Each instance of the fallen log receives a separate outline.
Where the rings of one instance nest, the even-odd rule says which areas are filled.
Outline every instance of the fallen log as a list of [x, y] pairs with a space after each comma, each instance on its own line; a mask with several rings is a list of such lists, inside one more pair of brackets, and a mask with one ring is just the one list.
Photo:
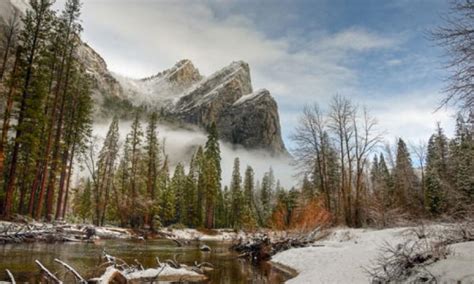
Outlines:
[[258, 235], [248, 239], [241, 238], [239, 241], [231, 246], [231, 249], [239, 253], [239, 258], [245, 258], [255, 263], [268, 260], [274, 255], [279, 252], [292, 248], [305, 247], [311, 245], [313, 241], [305, 236], [297, 237], [283, 237], [275, 240], [266, 234]]
[[87, 281], [73, 268], [68, 264], [58, 259], [54, 259], [54, 261], [62, 265], [63, 266], [72, 273], [79, 282], [80, 283], [87, 283]]

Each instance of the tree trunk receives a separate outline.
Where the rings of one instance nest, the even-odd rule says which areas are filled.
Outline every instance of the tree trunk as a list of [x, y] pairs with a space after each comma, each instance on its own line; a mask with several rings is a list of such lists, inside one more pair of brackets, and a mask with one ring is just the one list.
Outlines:
[[66, 147], [63, 152], [61, 162], [61, 169], [59, 185], [59, 190], [58, 194], [56, 207], [55, 218], [57, 220], [61, 218], [64, 199], [65, 181], [66, 183], [68, 165], [69, 157], [69, 147]]
[[74, 141], [72, 147], [71, 151], [71, 155], [69, 163], [69, 165], [67, 173], [67, 177], [65, 193], [65, 197], [62, 210], [61, 211], [61, 218], [64, 219], [67, 208], [69, 191], [70, 185], [70, 181], [72, 174], [73, 164], [75, 152], [76, 145]]

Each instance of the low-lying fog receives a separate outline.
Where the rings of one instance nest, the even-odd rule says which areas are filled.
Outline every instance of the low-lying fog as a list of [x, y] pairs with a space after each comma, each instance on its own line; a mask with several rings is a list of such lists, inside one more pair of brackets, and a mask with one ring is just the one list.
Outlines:
[[[230, 181], [233, 168], [234, 157], [239, 157], [240, 161], [240, 167], [242, 178], [248, 164], [254, 169], [255, 175], [255, 181], [261, 180], [264, 174], [272, 166], [276, 180], [280, 180], [282, 186], [288, 189], [296, 184], [296, 180], [294, 176], [295, 172], [294, 168], [291, 164], [291, 157], [274, 157], [267, 152], [262, 150], [248, 150], [220, 141], [221, 155], [222, 179], [223, 185], [228, 185]], [[169, 158], [170, 162], [170, 170], [172, 173], [177, 163], [181, 162], [187, 167], [192, 155], [199, 145], [205, 146], [208, 135], [196, 127], [189, 127], [188, 129], [178, 128], [168, 125], [162, 124], [158, 126], [158, 135], [161, 143], [165, 144], [165, 151]], [[103, 140], [108, 130], [110, 121], [94, 124], [93, 134], [98, 138], [97, 145], [99, 150], [102, 146]], [[119, 153], [122, 156], [122, 147], [126, 136], [130, 129], [131, 122], [127, 121], [119, 123], [120, 141], [121, 149]], [[141, 122], [142, 129], [145, 133], [146, 127], [146, 121]], [[87, 174], [84, 170], [81, 174]]]

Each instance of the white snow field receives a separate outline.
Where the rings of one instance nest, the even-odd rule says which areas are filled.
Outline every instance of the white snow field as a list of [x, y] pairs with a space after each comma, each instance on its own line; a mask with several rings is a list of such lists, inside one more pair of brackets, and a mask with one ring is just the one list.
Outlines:
[[[331, 229], [329, 235], [322, 240], [314, 243], [312, 247], [290, 249], [276, 254], [271, 261], [295, 269], [299, 274], [294, 278], [286, 283], [370, 283], [371, 280], [365, 269], [373, 266], [375, 260], [380, 252], [380, 248], [387, 242], [394, 246], [405, 241], [409, 238], [417, 238], [413, 233], [413, 227], [403, 227], [379, 230], [338, 228]], [[450, 245], [451, 252], [447, 257], [426, 267], [428, 271], [436, 277], [439, 283], [474, 283], [474, 242], [466, 242]], [[435, 233], [443, 229], [444, 225], [434, 225], [425, 229]]]

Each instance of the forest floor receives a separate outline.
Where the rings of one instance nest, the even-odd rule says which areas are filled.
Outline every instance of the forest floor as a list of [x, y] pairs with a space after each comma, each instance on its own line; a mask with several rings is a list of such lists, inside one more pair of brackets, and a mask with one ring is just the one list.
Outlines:
[[472, 230], [467, 233], [464, 227], [460, 224], [434, 224], [421, 227], [403, 227], [377, 230], [369, 229], [330, 228], [325, 236], [308, 247], [300, 248], [293, 248], [279, 253], [272, 257], [272, 262], [295, 269], [299, 274], [295, 277], [287, 283], [371, 283], [375, 275], [382, 283], [389, 282], [421, 282], [419, 280], [434, 280], [438, 283], [474, 283], [474, 238]]

